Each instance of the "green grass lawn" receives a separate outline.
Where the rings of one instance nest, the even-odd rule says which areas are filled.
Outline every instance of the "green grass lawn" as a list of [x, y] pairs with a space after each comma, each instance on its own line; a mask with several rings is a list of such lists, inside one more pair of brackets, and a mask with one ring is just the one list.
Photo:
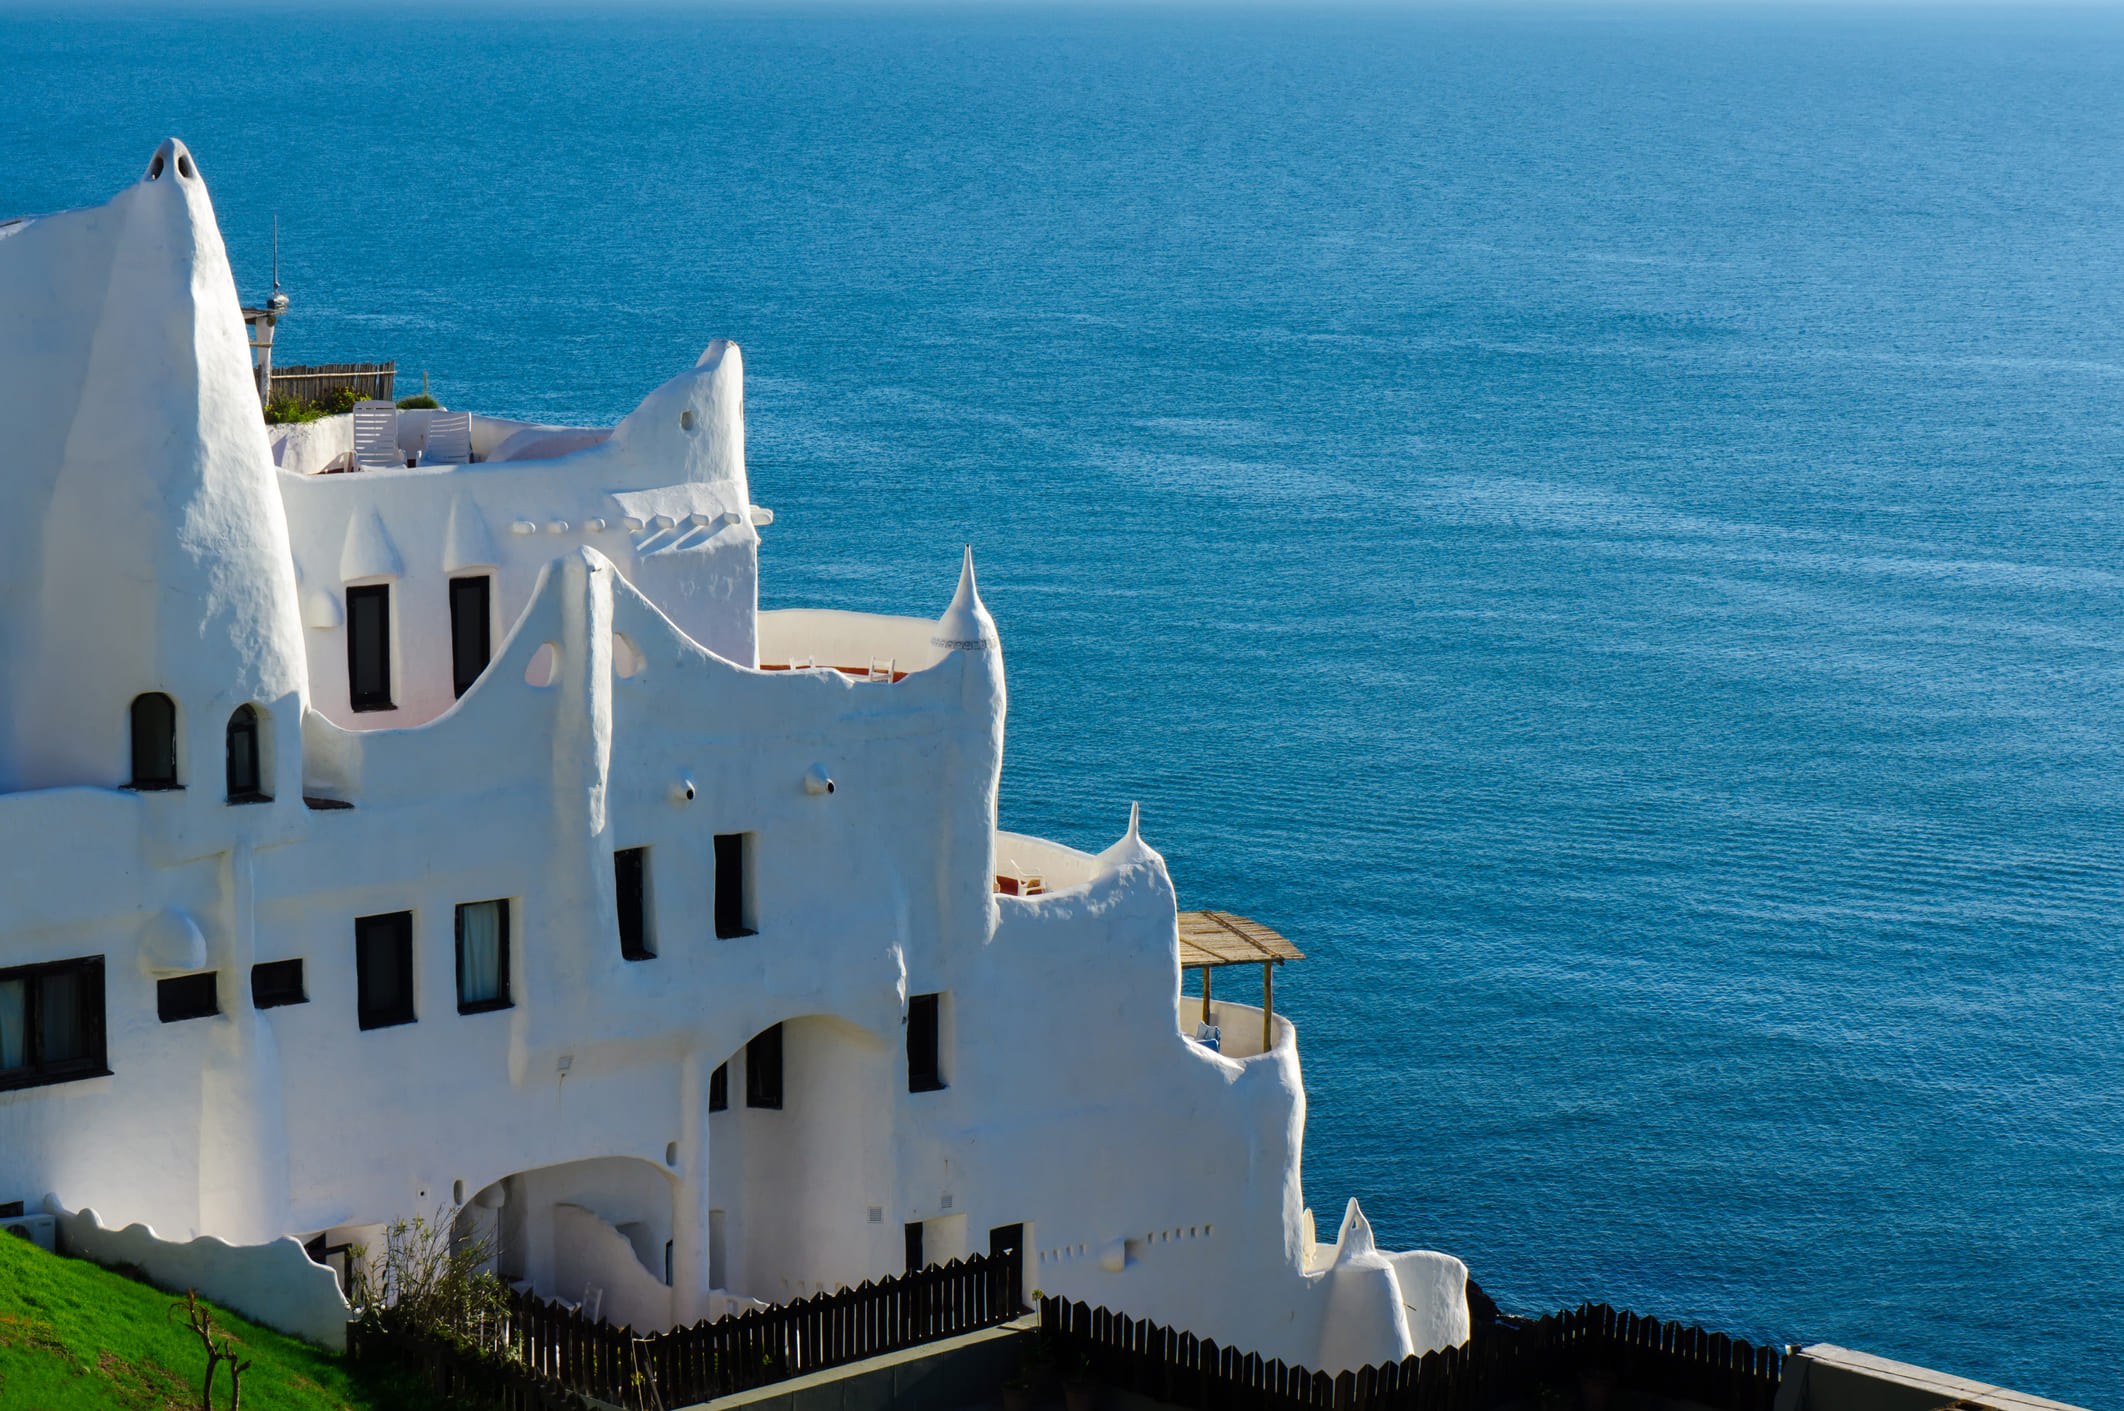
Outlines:
[[[184, 1299], [83, 1261], [48, 1254], [22, 1239], [0, 1236], [0, 1411], [97, 1411], [199, 1407], [206, 1356], [181, 1314], [168, 1311]], [[255, 1363], [242, 1379], [242, 1407], [262, 1411], [399, 1411], [419, 1404], [367, 1369], [311, 1344], [251, 1323], [214, 1307], [214, 1327], [236, 1338], [240, 1354]], [[216, 1374], [214, 1406], [227, 1407], [230, 1378], [225, 1364]]]

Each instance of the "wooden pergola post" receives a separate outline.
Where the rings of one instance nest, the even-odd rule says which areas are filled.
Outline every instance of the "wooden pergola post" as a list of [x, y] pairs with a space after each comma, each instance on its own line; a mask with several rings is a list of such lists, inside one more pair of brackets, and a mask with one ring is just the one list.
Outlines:
[[1207, 965], [1201, 967], [1202, 981], [1202, 1024], [1212, 1024], [1212, 985], [1211, 981], [1212, 967]]
[[1265, 1053], [1272, 1047], [1273, 1031], [1273, 974], [1275, 961], [1263, 961], [1262, 1049]]

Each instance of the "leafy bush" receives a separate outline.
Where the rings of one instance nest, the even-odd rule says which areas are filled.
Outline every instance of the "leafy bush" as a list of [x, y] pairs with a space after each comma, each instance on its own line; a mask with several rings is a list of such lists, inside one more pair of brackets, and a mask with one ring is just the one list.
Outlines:
[[263, 415], [267, 424], [301, 423], [320, 419], [325, 413], [314, 406], [291, 397], [276, 397], [266, 405]]
[[306, 401], [287, 395], [274, 396], [266, 406], [264, 414], [267, 424], [281, 424], [313, 421], [326, 416], [350, 413], [362, 396], [352, 388], [340, 388], [324, 394], [314, 401]]
[[353, 1287], [350, 1299], [364, 1320], [386, 1328], [445, 1335], [476, 1346], [492, 1345], [506, 1325], [507, 1287], [485, 1268], [493, 1256], [491, 1241], [455, 1233], [463, 1210], [445, 1205], [431, 1217], [400, 1218], [386, 1227], [384, 1249], [376, 1253], [360, 1247], [352, 1252]]
[[401, 399], [396, 404], [400, 410], [425, 409], [440, 409], [441, 404], [430, 395], [423, 393]]

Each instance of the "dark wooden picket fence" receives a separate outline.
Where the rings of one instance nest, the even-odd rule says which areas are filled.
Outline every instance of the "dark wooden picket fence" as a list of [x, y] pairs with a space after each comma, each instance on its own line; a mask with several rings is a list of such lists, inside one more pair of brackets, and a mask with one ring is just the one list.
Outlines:
[[384, 364], [356, 363], [276, 367], [271, 370], [268, 401], [284, 398], [306, 403], [315, 403], [336, 390], [351, 390], [362, 399], [391, 400], [395, 382], [395, 360]]
[[1006, 1322], [1021, 1313], [1022, 1256], [1012, 1251], [971, 1258], [799, 1301], [648, 1336], [585, 1317], [576, 1310], [528, 1296], [512, 1294], [505, 1326], [494, 1330], [490, 1352], [465, 1351], [432, 1337], [399, 1332], [355, 1334], [353, 1355], [388, 1359], [424, 1378], [438, 1400], [461, 1406], [523, 1411], [558, 1411], [580, 1403], [550, 1399], [573, 1392], [627, 1408], [682, 1406]]
[[1553, 1396], [1576, 1397], [1581, 1385], [1618, 1387], [1725, 1411], [1770, 1411], [1781, 1372], [1777, 1350], [1593, 1304], [1516, 1326], [1498, 1325], [1464, 1346], [1334, 1376], [1285, 1364], [1100, 1308], [1049, 1298], [1041, 1302], [1040, 1323], [1066, 1369], [1080, 1356], [1093, 1378], [1170, 1404], [1202, 1411], [1289, 1411], [1296, 1408], [1375, 1408], [1379, 1411], [1490, 1411], [1516, 1400], [1541, 1404]]
[[382, 1363], [417, 1381], [426, 1392], [428, 1404], [509, 1411], [592, 1411], [588, 1402], [562, 1384], [527, 1367], [507, 1348], [478, 1349], [403, 1329], [363, 1321], [349, 1325], [348, 1352], [351, 1359], [371, 1364]]

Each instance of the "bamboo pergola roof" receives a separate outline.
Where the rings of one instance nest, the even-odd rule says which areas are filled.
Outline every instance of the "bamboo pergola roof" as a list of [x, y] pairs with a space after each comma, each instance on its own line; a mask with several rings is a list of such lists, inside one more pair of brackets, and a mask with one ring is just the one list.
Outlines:
[[1277, 964], [1305, 958], [1302, 952], [1275, 930], [1243, 916], [1221, 911], [1194, 911], [1178, 913], [1179, 964], [1184, 968], [1213, 967], [1246, 964]]

